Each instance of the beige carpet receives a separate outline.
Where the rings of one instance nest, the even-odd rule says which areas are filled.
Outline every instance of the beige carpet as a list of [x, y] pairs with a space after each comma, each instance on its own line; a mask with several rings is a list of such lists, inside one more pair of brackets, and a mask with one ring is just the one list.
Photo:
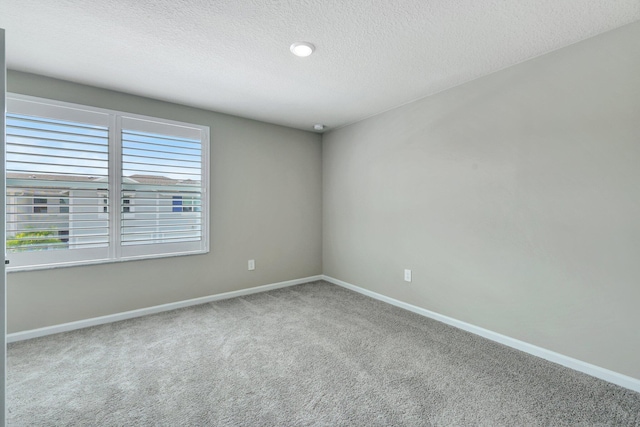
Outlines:
[[8, 421], [11, 426], [376, 426], [479, 425], [493, 426], [640, 425], [640, 394], [619, 387], [517, 351], [451, 327], [324, 282], [317, 282], [11, 344], [8, 353]]

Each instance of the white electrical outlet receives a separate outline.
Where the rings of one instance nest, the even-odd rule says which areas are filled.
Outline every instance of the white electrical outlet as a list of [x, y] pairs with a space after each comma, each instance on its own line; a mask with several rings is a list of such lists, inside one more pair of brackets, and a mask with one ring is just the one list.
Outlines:
[[251, 259], [253, 260], [248, 260], [248, 270], [253, 271], [251, 270], [255, 270], [255, 260]]
[[412, 270], [408, 269], [405, 269], [404, 272], [404, 280], [407, 282], [411, 282], [412, 280]]

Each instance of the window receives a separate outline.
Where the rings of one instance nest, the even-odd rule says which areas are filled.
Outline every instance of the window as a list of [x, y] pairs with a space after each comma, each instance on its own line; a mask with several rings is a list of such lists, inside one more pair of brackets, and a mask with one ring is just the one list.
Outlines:
[[182, 196], [172, 196], [173, 201], [172, 202], [173, 207], [172, 210], [174, 212], [182, 212]]
[[173, 196], [172, 206], [173, 205], [172, 212], [200, 212], [199, 200], [185, 196]]
[[47, 213], [47, 208], [46, 203], [47, 205], [47, 199], [45, 198], [34, 198], [33, 201], [33, 212], [34, 214]]
[[59, 198], [59, 212], [69, 214], [68, 199], [61, 198], [60, 200]]
[[7, 256], [11, 261], [10, 270], [201, 253], [208, 251], [207, 199], [209, 131], [207, 127], [21, 96], [10, 95], [7, 102], [6, 143], [7, 209]]

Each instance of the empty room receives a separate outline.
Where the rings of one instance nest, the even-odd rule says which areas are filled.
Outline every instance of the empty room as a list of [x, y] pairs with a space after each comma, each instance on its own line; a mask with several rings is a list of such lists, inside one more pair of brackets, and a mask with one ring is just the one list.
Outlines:
[[640, 426], [640, 20], [639, 0], [426, 1], [229, 0], [87, 1], [0, 0], [4, 92], [3, 145], [4, 212], [3, 333], [1, 426]]

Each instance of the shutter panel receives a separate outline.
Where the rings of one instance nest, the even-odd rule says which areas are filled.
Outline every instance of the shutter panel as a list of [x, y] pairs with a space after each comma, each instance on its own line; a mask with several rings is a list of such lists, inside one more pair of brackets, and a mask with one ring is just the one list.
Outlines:
[[121, 139], [122, 179], [120, 200], [121, 204], [121, 230], [120, 237], [123, 256], [146, 255], [159, 252], [201, 251], [204, 247], [202, 202], [203, 198], [203, 135], [200, 129], [125, 117], [122, 121]]
[[94, 251], [90, 257], [104, 258], [108, 255], [109, 237], [109, 218], [108, 211], [109, 189], [108, 175], [109, 135], [107, 117], [101, 114], [74, 111], [69, 116], [86, 116], [87, 121], [73, 121], [56, 118], [62, 108], [57, 106], [58, 112], [48, 111], [51, 107], [33, 103], [27, 107], [32, 111], [42, 112], [44, 116], [18, 113], [26, 101], [13, 101], [12, 112], [7, 114], [6, 131], [6, 173], [7, 177], [6, 208], [7, 254], [14, 257], [11, 264], [19, 267], [21, 255], [27, 253], [56, 251], [55, 256], [47, 255], [47, 261], [62, 262], [88, 258], [86, 253], [78, 255], [74, 252]]

